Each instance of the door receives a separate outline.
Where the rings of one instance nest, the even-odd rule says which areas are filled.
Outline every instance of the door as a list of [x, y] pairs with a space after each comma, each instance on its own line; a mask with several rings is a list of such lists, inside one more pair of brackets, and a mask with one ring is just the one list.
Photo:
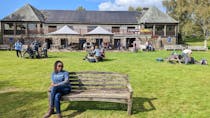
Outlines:
[[100, 47], [101, 48], [103, 41], [103, 39], [96, 39], [96, 45]]
[[133, 38], [126, 38], [126, 48], [133, 47], [133, 42], [137, 39]]
[[80, 38], [79, 41], [79, 50], [83, 50], [83, 46], [86, 41], [86, 39]]
[[45, 40], [47, 44], [47, 47], [48, 49], [51, 48], [52, 43], [52, 39], [50, 38], [46, 39]]
[[68, 46], [68, 40], [66, 39], [61, 39], [61, 45], [64, 49], [65, 48]]
[[118, 47], [119, 45], [120, 47], [121, 40], [119, 39], [114, 39], [114, 48], [117, 49]]

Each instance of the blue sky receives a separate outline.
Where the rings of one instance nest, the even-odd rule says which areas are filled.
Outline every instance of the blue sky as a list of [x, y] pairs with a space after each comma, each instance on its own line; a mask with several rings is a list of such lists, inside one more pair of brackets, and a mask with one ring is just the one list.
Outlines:
[[78, 6], [82, 6], [86, 8], [88, 10], [101, 10], [105, 11], [112, 10], [112, 11], [117, 10], [127, 10], [129, 6], [138, 7], [136, 6], [146, 7], [155, 6], [162, 10], [162, 11], [166, 11], [165, 10], [162, 5], [162, 0], [0, 0], [0, 19], [1, 19], [20, 8], [26, 4], [28, 3], [37, 8], [38, 9], [54, 9], [71, 10], [75, 10]]

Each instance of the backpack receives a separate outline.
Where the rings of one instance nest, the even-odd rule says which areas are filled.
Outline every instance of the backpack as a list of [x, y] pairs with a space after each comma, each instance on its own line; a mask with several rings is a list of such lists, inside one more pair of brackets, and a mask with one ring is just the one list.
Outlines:
[[207, 60], [203, 59], [201, 61], [201, 65], [207, 65]]

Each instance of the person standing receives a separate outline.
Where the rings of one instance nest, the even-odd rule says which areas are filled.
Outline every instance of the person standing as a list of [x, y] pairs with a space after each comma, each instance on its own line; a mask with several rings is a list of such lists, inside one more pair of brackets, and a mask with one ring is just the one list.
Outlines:
[[186, 64], [190, 63], [191, 59], [192, 50], [188, 49], [186, 49], [182, 51], [182, 55], [184, 60], [185, 65]]
[[52, 81], [51, 85], [49, 104], [49, 108], [48, 112], [44, 115], [44, 118], [47, 118], [51, 116], [54, 112], [54, 106], [56, 109], [56, 113], [58, 118], [62, 118], [60, 107], [60, 104], [61, 96], [66, 94], [70, 93], [71, 89], [71, 86], [69, 80], [69, 73], [67, 71], [63, 70], [64, 64], [63, 66], [63, 62], [58, 60], [54, 64], [54, 71], [51, 76], [51, 81]]
[[[17, 41], [14, 46], [15, 46], [16, 53], [17, 57], [23, 57], [22, 56], [21, 52], [22, 48], [22, 44], [18, 39]], [[20, 56], [19, 55], [20, 53]]]
[[48, 57], [47, 50], [48, 49], [47, 42], [44, 42], [42, 46], [42, 50], [44, 54], [44, 57], [47, 58]]
[[36, 39], [33, 43], [32, 41], [33, 48], [32, 48], [35, 53], [37, 58], [40, 58], [39, 49], [39, 44], [37, 40]]

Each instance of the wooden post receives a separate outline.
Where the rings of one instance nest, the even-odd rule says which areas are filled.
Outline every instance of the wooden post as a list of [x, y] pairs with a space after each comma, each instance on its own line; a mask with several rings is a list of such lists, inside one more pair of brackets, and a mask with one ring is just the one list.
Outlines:
[[178, 23], [177, 28], [178, 33], [180, 33], [180, 30], [179, 25]]
[[154, 23], [153, 28], [153, 36], [157, 35], [155, 33], [155, 31], [156, 27]]
[[179, 36], [177, 34], [177, 26], [176, 24], [174, 29], [175, 31], [175, 36]]
[[26, 22], [26, 30], [25, 34], [27, 37], [29, 33], [29, 29], [28, 31], [29, 28], [28, 25], [28, 22]]
[[0, 43], [1, 44], [3, 44], [3, 39], [4, 31], [5, 27], [4, 29], [4, 24], [5, 23], [1, 22], [1, 35], [0, 40], [1, 38]]
[[128, 100], [128, 105], [127, 103], [128, 107], [127, 105], [127, 111], [128, 115], [131, 115], [132, 113], [132, 95], [133, 93], [131, 91], [130, 96]]
[[16, 23], [14, 21], [13, 26], [14, 24], [14, 30], [13, 28], [14, 32], [13, 35], [15, 36], [16, 35], [16, 31], [17, 27], [16, 29]]
[[167, 28], [167, 25], [164, 25], [164, 36], [168, 35], [167, 34], [167, 30], [166, 32]]
[[133, 91], [130, 84], [128, 80], [128, 74], [127, 76], [127, 87], [129, 91], [130, 94], [128, 100], [128, 105], [127, 103], [128, 107], [127, 105], [127, 111], [128, 115], [131, 115], [132, 113], [132, 101]]
[[41, 32], [41, 26], [40, 25], [42, 24], [38, 23], [37, 24], [37, 31], [39, 35]]

